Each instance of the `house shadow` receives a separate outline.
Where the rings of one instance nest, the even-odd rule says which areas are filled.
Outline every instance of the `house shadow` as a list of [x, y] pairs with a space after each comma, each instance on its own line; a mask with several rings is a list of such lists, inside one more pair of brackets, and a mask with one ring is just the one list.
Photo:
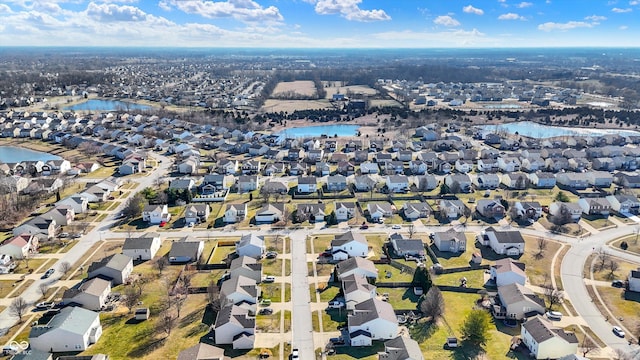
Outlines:
[[482, 256], [482, 258], [490, 261], [494, 261], [506, 258], [511, 258], [517, 260], [522, 256], [521, 254], [517, 256], [509, 256], [505, 254], [498, 254], [494, 251], [489, 246], [485, 246], [476, 241], [475, 244], [475, 248], [479, 250]]
[[429, 245], [430, 250], [435, 254], [437, 258], [439, 258], [447, 260], [454, 258], [459, 258], [465, 252], [441, 252], [433, 242]]
[[627, 290], [625, 290], [621, 295], [621, 296], [624, 300], [633, 301], [639, 303], [640, 303], [640, 293]]

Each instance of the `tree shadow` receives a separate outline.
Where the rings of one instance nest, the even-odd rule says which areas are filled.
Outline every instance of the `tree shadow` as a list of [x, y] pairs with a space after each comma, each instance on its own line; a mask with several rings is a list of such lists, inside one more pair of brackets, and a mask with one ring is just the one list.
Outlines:
[[137, 358], [142, 357], [160, 348], [165, 344], [167, 337], [164, 337], [160, 339], [147, 338], [150, 340], [141, 343], [130, 351], [127, 355], [132, 358]]
[[453, 360], [474, 360], [478, 358], [480, 354], [485, 353], [484, 349], [480, 346], [473, 345], [465, 341], [462, 341], [459, 347], [455, 349], [455, 350], [452, 356]]
[[430, 338], [437, 330], [438, 328], [437, 324], [423, 320], [420, 320], [410, 327], [409, 331], [411, 338], [415, 340], [419, 343], [423, 342]]
[[194, 323], [198, 321], [203, 317], [205, 310], [206, 309], [197, 309], [199, 310], [195, 310], [184, 316], [180, 319], [179, 326], [181, 328], [183, 328]]

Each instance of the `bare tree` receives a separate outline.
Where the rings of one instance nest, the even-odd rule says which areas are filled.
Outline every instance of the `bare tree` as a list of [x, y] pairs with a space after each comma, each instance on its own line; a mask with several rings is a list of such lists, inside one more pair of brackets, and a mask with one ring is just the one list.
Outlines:
[[415, 226], [413, 223], [409, 225], [408, 230], [408, 235], [410, 239], [412, 239], [414, 234], [415, 234]]
[[71, 268], [71, 264], [69, 262], [65, 261], [59, 265], [59, 270], [62, 274], [66, 274]]
[[46, 294], [49, 289], [49, 283], [42, 282], [44, 283], [40, 283], [38, 287], [39, 292], [43, 295], [42, 296], [46, 297]]
[[167, 309], [160, 313], [158, 320], [156, 324], [157, 330], [160, 332], [164, 332], [168, 337], [171, 333], [172, 330], [175, 325], [177, 318], [173, 315], [169, 309]]
[[175, 307], [177, 314], [177, 318], [180, 318], [180, 312], [184, 305], [187, 299], [187, 295], [180, 294], [176, 294], [174, 297], [173, 302], [173, 306]]
[[598, 271], [603, 271], [606, 267], [607, 261], [609, 260], [610, 256], [606, 251], [604, 248], [599, 248], [598, 252], [597, 253], [597, 258], [599, 262], [598, 265]]
[[549, 310], [551, 310], [552, 309], [554, 305], [562, 303], [562, 302], [564, 298], [564, 293], [561, 291], [552, 287], [551, 285], [547, 285], [544, 289], [544, 295], [549, 305]]
[[438, 319], [444, 315], [445, 306], [444, 299], [441, 292], [438, 287], [432, 286], [423, 297], [420, 303], [419, 307], [421, 312], [426, 316], [431, 317], [431, 322], [437, 322]]
[[183, 272], [183, 273], [178, 279], [179, 285], [185, 290], [189, 288], [191, 284], [191, 282], [193, 275], [191, 272]]
[[163, 256], [156, 259], [153, 264], [154, 268], [158, 270], [159, 277], [160, 276], [162, 275], [162, 271], [167, 267], [168, 263], [168, 261], [166, 257]]
[[623, 350], [619, 348], [616, 348], [614, 352], [614, 359], [617, 360], [627, 360], [628, 358], [627, 353]]
[[535, 254], [535, 258], [540, 259], [544, 257], [544, 252], [547, 246], [547, 242], [545, 238], [543, 237], [538, 237], [537, 240], [537, 253]]
[[128, 313], [131, 313], [133, 308], [139, 303], [140, 297], [140, 293], [133, 287], [126, 287], [124, 291], [124, 296], [123, 303], [128, 310]]
[[209, 305], [212, 309], [212, 310], [216, 311], [220, 309], [220, 302], [219, 289], [218, 287], [212, 279], [208, 284], [207, 289], [207, 297]]
[[22, 297], [18, 297], [13, 300], [9, 306], [9, 313], [14, 316], [19, 318], [19, 322], [21, 323], [22, 322], [22, 318], [27, 311], [28, 307], [30, 306], [28, 302], [23, 298]]
[[585, 356], [590, 352], [595, 350], [598, 349], [598, 346], [593, 340], [590, 336], [585, 336], [580, 346], [583, 357], [587, 357]]
[[137, 279], [133, 282], [133, 286], [137, 289], [138, 293], [138, 297], [141, 297], [144, 289], [149, 282], [151, 282], [149, 278], [143, 275], [139, 275]]
[[615, 276], [615, 272], [619, 269], [620, 265], [618, 261], [613, 258], [611, 258], [608, 263], [609, 273], [608, 275], [609, 279], [613, 279]]

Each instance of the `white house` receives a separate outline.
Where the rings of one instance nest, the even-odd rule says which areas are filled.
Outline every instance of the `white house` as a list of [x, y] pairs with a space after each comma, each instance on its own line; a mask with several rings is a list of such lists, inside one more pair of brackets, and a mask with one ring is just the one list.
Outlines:
[[582, 208], [579, 204], [575, 203], [554, 202], [549, 205], [549, 214], [553, 216], [559, 216], [564, 213], [568, 212], [574, 222], [578, 222], [580, 220], [582, 212]]
[[611, 205], [611, 209], [621, 214], [638, 214], [640, 210], [640, 200], [634, 195], [619, 194], [617, 195], [610, 195], [606, 197]]
[[121, 253], [135, 260], [140, 261], [153, 259], [153, 258], [161, 246], [162, 242], [159, 234], [153, 233], [148, 233], [136, 238], [127, 238], [124, 243]]
[[385, 180], [385, 183], [390, 193], [399, 193], [404, 192], [409, 190], [409, 179], [404, 175], [388, 175]]
[[455, 170], [461, 173], [466, 173], [470, 172], [473, 168], [473, 162], [469, 160], [465, 160], [459, 159], [455, 162]]
[[524, 286], [526, 282], [525, 263], [517, 262], [510, 258], [505, 258], [496, 261], [495, 265], [490, 268], [490, 278], [495, 281], [496, 287], [517, 283]]
[[240, 221], [244, 220], [247, 212], [247, 206], [245, 202], [241, 204], [228, 204], [225, 212], [223, 216], [223, 221], [226, 223], [236, 223]]
[[315, 176], [299, 176], [298, 179], [297, 192], [300, 193], [313, 193], [317, 191], [317, 180]]
[[373, 262], [370, 260], [360, 257], [353, 257], [342, 261], [336, 264], [335, 268], [339, 281], [350, 275], [356, 274], [354, 275], [364, 276], [368, 278], [374, 278], [374, 279], [378, 277], [378, 271]]
[[285, 209], [285, 204], [279, 203], [274, 204], [265, 204], [261, 209], [256, 212], [255, 217], [255, 222], [259, 224], [262, 223], [273, 223], [284, 219]]
[[92, 344], [96, 343], [102, 334], [102, 329], [99, 317], [99, 313], [79, 307], [65, 307], [57, 314], [52, 317], [46, 325], [41, 325], [33, 326], [29, 334], [29, 345], [34, 349], [46, 352], [77, 352], [86, 350]]
[[553, 326], [549, 321], [538, 315], [526, 321], [521, 328], [521, 338], [522, 342], [528, 349], [533, 358], [538, 359], [556, 359], [568, 355], [575, 354], [578, 349], [578, 340], [575, 333], [566, 331], [562, 328]]
[[354, 256], [366, 257], [368, 253], [368, 243], [364, 235], [358, 232], [349, 231], [342, 234], [336, 235], [334, 239], [331, 242], [331, 248], [333, 260], [338, 261], [344, 260], [349, 257], [356, 257]]
[[172, 242], [168, 257], [170, 263], [187, 263], [197, 261], [200, 257], [204, 249], [204, 242], [193, 237], [185, 236], [179, 240]]
[[210, 213], [210, 206], [206, 203], [202, 203], [198, 204], [190, 204], [186, 206], [185, 213], [185, 221], [187, 224], [206, 223]]
[[251, 349], [255, 340], [255, 317], [250, 315], [249, 310], [244, 307], [230, 304], [221, 308], [217, 315], [215, 326], [215, 344], [233, 344], [233, 349]]
[[636, 269], [638, 270], [631, 270], [628, 277], [628, 287], [630, 291], [639, 292], [640, 292], [640, 268]]
[[593, 215], [608, 216], [611, 209], [611, 205], [606, 198], [582, 198], [578, 200], [578, 205], [582, 208], [582, 212], [587, 215]]
[[484, 174], [479, 174], [473, 178], [473, 182], [477, 189], [483, 189], [481, 190], [490, 189], [496, 189], [500, 184], [500, 178], [497, 174], [493, 173], [482, 173]]
[[88, 208], [88, 202], [86, 198], [82, 197], [78, 194], [75, 194], [70, 196], [55, 203], [55, 206], [66, 205], [71, 206], [75, 214], [80, 214], [86, 212]]
[[107, 297], [111, 292], [111, 282], [98, 277], [99, 278], [94, 278], [82, 283], [77, 287], [66, 290], [63, 295], [63, 303], [67, 304], [74, 303], [78, 304], [87, 310], [100, 311], [107, 301]]
[[227, 303], [234, 304], [246, 303], [255, 304], [259, 294], [256, 280], [242, 275], [231, 276], [228, 280], [223, 282], [220, 288], [220, 298], [224, 299], [223, 306]]
[[545, 310], [545, 301], [528, 288], [517, 283], [510, 284], [498, 287], [498, 296], [500, 300], [500, 305], [495, 305], [492, 310], [495, 317], [499, 319], [504, 318], [517, 320], [521, 320], [536, 314], [544, 314]]
[[520, 171], [520, 169], [521, 163], [519, 159], [515, 157], [499, 157], [497, 160], [498, 167], [501, 171], [506, 173], [511, 172], [515, 172]]
[[370, 217], [372, 221], [377, 222], [381, 221], [385, 218], [391, 217], [395, 209], [391, 204], [385, 202], [385, 203], [367, 203], [367, 209], [369, 213]]
[[254, 258], [261, 258], [265, 251], [265, 244], [264, 239], [254, 234], [248, 234], [242, 236], [240, 240], [236, 244], [236, 251], [237, 255], [242, 256], [248, 256]]
[[543, 172], [537, 172], [529, 174], [529, 180], [532, 187], [537, 188], [548, 188], [550, 189], [556, 186], [556, 178], [553, 173]]
[[406, 336], [401, 336], [385, 341], [385, 348], [384, 352], [378, 352], [378, 360], [424, 360], [423, 354], [418, 342], [405, 335]]
[[518, 231], [496, 231], [493, 227], [489, 227], [480, 234], [478, 239], [480, 243], [486, 246], [490, 246], [497, 254], [502, 254], [510, 256], [517, 256], [524, 253], [525, 242], [520, 232]]
[[0, 254], [5, 254], [10, 256], [15, 259], [22, 259], [26, 257], [31, 253], [37, 252], [39, 242], [37, 236], [29, 234], [21, 234], [6, 240], [0, 244]]
[[376, 297], [376, 286], [369, 283], [365, 276], [352, 274], [342, 278], [342, 282], [341, 285], [345, 300], [347, 310], [353, 310], [356, 304], [358, 304], [362, 302]]
[[348, 315], [347, 319], [348, 329], [351, 336], [351, 346], [370, 346], [373, 340], [391, 339], [397, 336], [398, 332], [398, 322], [393, 308], [389, 303], [373, 298], [364, 301], [355, 305], [354, 310]]
[[466, 235], [462, 232], [457, 232], [453, 228], [443, 232], [437, 232], [433, 233], [433, 242], [440, 252], [453, 252], [466, 252]]
[[147, 222], [151, 224], [159, 224], [169, 222], [171, 218], [171, 215], [168, 210], [168, 206], [165, 204], [163, 205], [146, 205], [143, 210], [142, 215], [143, 221]]
[[347, 221], [355, 216], [357, 210], [355, 202], [335, 202], [335, 213], [337, 221]]
[[121, 254], [113, 254], [93, 263], [88, 266], [88, 278], [92, 278], [100, 276], [107, 279], [111, 279], [112, 284], [115, 285], [123, 284], [130, 276], [133, 270], [133, 262], [131, 257]]

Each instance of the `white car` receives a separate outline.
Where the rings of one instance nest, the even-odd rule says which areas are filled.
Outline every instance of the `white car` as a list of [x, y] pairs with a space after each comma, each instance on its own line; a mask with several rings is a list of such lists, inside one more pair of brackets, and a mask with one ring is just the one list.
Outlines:
[[299, 351], [296, 347], [296, 349], [293, 349], [291, 355], [291, 359], [294, 360], [298, 360], [299, 358]]
[[329, 305], [329, 308], [333, 308], [336, 309], [341, 308], [345, 306], [344, 302], [339, 301], [335, 300], [331, 301], [330, 301], [328, 305]]
[[393, 224], [392, 229], [398, 230], [401, 229], [401, 226], [399, 225], [394, 225]]
[[265, 283], [272, 283], [276, 281], [275, 276], [266, 276], [263, 281]]
[[546, 313], [547, 318], [550, 320], [561, 320], [563, 315], [560, 312], [556, 311], [550, 311]]
[[612, 327], [614, 334], [622, 338], [624, 338], [626, 334], [625, 333], [621, 328], [617, 326], [613, 326], [613, 329]]

